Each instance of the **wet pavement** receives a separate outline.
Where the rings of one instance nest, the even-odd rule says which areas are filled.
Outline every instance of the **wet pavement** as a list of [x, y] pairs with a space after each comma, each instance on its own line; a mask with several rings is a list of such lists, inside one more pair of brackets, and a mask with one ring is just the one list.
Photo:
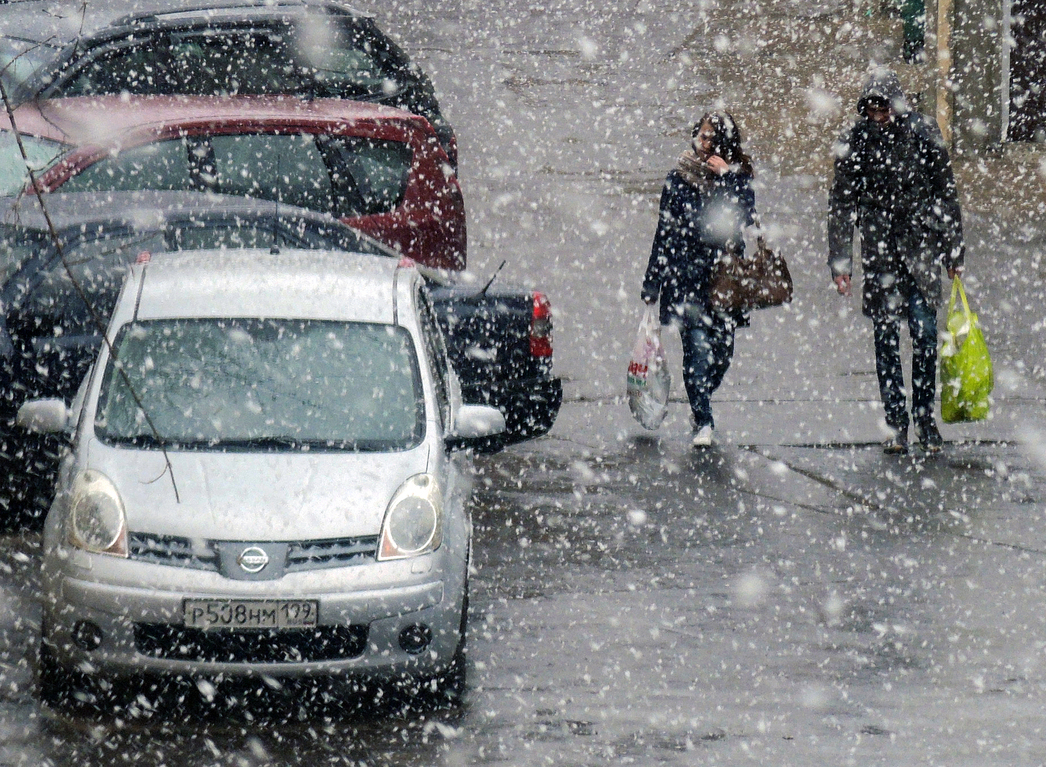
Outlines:
[[[395, 702], [347, 715], [325, 702], [284, 695], [273, 708], [242, 697], [205, 716], [143, 710], [113, 721], [57, 718], [36, 706], [32, 670], [38, 615], [36, 536], [11, 536], [0, 544], [0, 636], [6, 649], [0, 668], [0, 765], [327, 765], [838, 764], [1036, 765], [1046, 763], [1046, 639], [1043, 585], [1046, 580], [1046, 320], [1041, 253], [1046, 228], [1020, 204], [973, 198], [967, 208], [970, 293], [995, 355], [998, 383], [991, 421], [941, 427], [948, 444], [941, 456], [884, 457], [869, 326], [855, 305], [832, 294], [825, 264], [826, 153], [866, 60], [895, 57], [899, 38], [861, 3], [701, 2], [684, 11], [665, 0], [543, 3], [409, 0], [394, 4], [364, 3], [432, 75], [447, 114], [459, 132], [462, 180], [469, 210], [470, 266], [481, 279], [507, 259], [501, 279], [546, 290], [556, 310], [556, 361], [568, 398], [549, 436], [478, 460], [467, 703], [461, 711], [405, 709]], [[656, 433], [633, 422], [624, 399], [624, 371], [640, 311], [638, 288], [653, 232], [661, 179], [685, 145], [692, 121], [720, 97], [737, 112], [759, 170], [758, 204], [797, 281], [793, 305], [759, 314], [738, 338], [735, 362], [714, 402], [721, 444], [705, 451], [691, 449], [678, 368], [670, 417]], [[678, 366], [678, 340], [668, 334], [669, 355]], [[960, 178], [985, 172], [964, 166]]]

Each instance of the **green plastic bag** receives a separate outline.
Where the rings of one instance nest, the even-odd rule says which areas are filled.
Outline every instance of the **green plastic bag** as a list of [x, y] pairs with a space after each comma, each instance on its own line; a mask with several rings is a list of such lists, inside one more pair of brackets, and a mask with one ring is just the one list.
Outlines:
[[[970, 309], [965, 292], [959, 277], [953, 279], [947, 317], [947, 329], [942, 335], [942, 345], [940, 353], [941, 401], [942, 419], [945, 423], [972, 422], [986, 419], [990, 409], [990, 396], [994, 383], [992, 361], [976, 315]], [[957, 294], [961, 299], [961, 306], [956, 306]]]

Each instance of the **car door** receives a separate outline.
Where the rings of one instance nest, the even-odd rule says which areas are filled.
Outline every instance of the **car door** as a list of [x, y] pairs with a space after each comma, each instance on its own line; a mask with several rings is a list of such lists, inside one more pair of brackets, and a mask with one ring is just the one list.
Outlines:
[[465, 213], [460, 187], [453, 172], [441, 158], [445, 157], [432, 138], [427, 145], [427, 139], [418, 133], [407, 133], [405, 139], [390, 139], [358, 135], [329, 135], [317, 139], [324, 151], [336, 185], [338, 206], [334, 212], [335, 216], [425, 265], [436, 268], [460, 269], [464, 267], [466, 258]]

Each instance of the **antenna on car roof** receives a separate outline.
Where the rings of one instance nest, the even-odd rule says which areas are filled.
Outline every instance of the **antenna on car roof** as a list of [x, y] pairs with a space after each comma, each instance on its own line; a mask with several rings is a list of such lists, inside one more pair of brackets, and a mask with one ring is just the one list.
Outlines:
[[484, 296], [487, 292], [496, 278], [507, 262], [506, 260], [503, 260], [490, 279], [479, 293], [478, 296]]

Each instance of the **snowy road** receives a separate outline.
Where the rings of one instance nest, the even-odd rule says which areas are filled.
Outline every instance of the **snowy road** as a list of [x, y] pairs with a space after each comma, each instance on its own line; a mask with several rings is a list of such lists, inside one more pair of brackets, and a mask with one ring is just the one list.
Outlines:
[[[431, 74], [447, 114], [458, 129], [462, 179], [469, 208], [470, 265], [481, 278], [507, 258], [503, 279], [547, 290], [556, 309], [556, 356], [568, 399], [551, 436], [478, 461], [468, 705], [459, 713], [400, 714], [397, 710], [347, 719], [289, 705], [281, 718], [236, 702], [218, 718], [141, 717], [100, 723], [42, 718], [32, 691], [36, 554], [31, 537], [15, 536], [0, 544], [3, 718], [0, 722], [0, 764], [52, 765], [528, 765], [857, 764], [1034, 765], [1046, 764], [1046, 596], [1046, 448], [1041, 222], [1006, 228], [982, 211], [969, 216], [971, 285], [997, 356], [997, 418], [986, 424], [943, 428], [950, 447], [936, 460], [882, 456], [869, 326], [856, 308], [831, 295], [824, 265], [825, 161], [792, 159], [791, 149], [819, 158], [845, 115], [832, 98], [848, 99], [869, 57], [889, 58], [896, 45], [867, 34], [835, 35], [855, 6], [851, 3], [696, 2], [691, 10], [663, 0], [548, 2], [363, 2]], [[704, 454], [691, 451], [678, 381], [673, 413], [658, 433], [646, 433], [632, 421], [622, 398], [625, 361], [639, 316], [638, 286], [652, 235], [661, 179], [685, 144], [692, 120], [722, 94], [750, 128], [761, 209], [791, 263], [797, 289], [794, 305], [755, 317], [715, 405], [725, 444]], [[795, 119], [792, 144], [772, 115]], [[1012, 281], [1002, 261], [1038, 279]], [[827, 53], [817, 42], [843, 40]]]

